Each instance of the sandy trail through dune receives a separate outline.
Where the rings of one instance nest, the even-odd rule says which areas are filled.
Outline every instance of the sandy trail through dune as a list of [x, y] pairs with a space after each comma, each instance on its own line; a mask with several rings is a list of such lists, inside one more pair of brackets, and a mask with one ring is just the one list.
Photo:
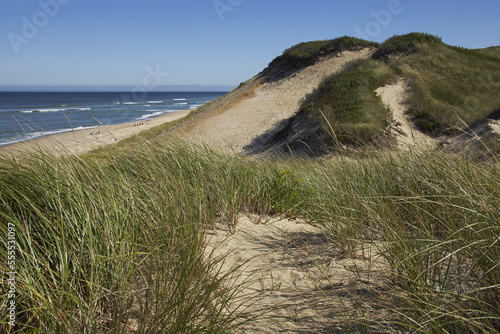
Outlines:
[[388, 312], [381, 305], [377, 291], [382, 290], [386, 277], [383, 271], [385, 264], [372, 250], [366, 250], [354, 257], [343, 258], [320, 229], [303, 221], [268, 217], [259, 224], [255, 224], [255, 217], [241, 216], [236, 227], [236, 233], [231, 234], [219, 224], [216, 235], [212, 230], [207, 231], [206, 239], [207, 245], [205, 254], [224, 259], [220, 267], [222, 274], [235, 270], [229, 277], [228, 286], [239, 286], [238, 297], [233, 301], [233, 305], [241, 305], [240, 311], [247, 311], [254, 315], [262, 314], [258, 320], [244, 325], [245, 333], [294, 333], [343, 332], [348, 331], [349, 326], [344, 316], [355, 311], [355, 301], [363, 300], [366, 306], [372, 300], [379, 305], [377, 309], [365, 310], [367, 316], [374, 321], [383, 322]]
[[408, 102], [410, 94], [410, 81], [401, 77], [396, 83], [379, 88], [375, 91], [381, 98], [384, 104], [389, 107], [392, 113], [393, 125], [393, 132], [397, 141], [399, 149], [408, 149], [412, 147], [427, 148], [436, 146], [438, 141], [420, 131], [413, 123], [410, 117], [407, 113], [409, 104]]

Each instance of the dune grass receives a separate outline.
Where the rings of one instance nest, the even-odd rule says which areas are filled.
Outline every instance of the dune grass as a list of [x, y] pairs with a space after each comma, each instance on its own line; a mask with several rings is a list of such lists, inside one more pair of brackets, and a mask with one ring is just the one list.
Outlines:
[[[234, 304], [228, 305], [237, 288], [229, 289], [223, 285], [225, 275], [216, 275], [217, 261], [204, 257], [204, 232], [217, 221], [224, 221], [233, 229], [238, 214], [244, 210], [273, 214], [292, 210], [284, 193], [279, 192], [280, 187], [294, 186], [284, 173], [255, 167], [250, 163], [215, 152], [182, 144], [161, 147], [144, 143], [131, 150], [119, 149], [107, 155], [101, 153], [84, 158], [58, 157], [35, 153], [18, 163], [5, 159], [0, 162], [1, 234], [6, 237], [8, 226], [15, 226], [17, 282], [17, 332], [88, 333], [125, 333], [132, 329], [138, 332], [199, 333], [226, 333], [246, 319]], [[6, 261], [2, 261], [2, 285], [6, 286], [9, 269]], [[6, 240], [2, 237], [1, 259], [7, 259]], [[3, 294], [1, 306], [5, 311], [8, 300]], [[2, 329], [7, 330], [7, 318], [2, 317]]]
[[[407, 330], [425, 333], [486, 333], [500, 330], [499, 260], [500, 256], [500, 178], [497, 165], [478, 164], [441, 153], [399, 155], [356, 159], [339, 159], [324, 163], [310, 160], [252, 161], [205, 148], [182, 143], [150, 144], [144, 142], [138, 146], [81, 158], [49, 156], [37, 153], [18, 163], [5, 159], [0, 162], [1, 234], [7, 236], [7, 223], [14, 224], [16, 229], [17, 311], [17, 332], [139, 333], [234, 333], [243, 324], [258, 316], [238, 307], [238, 287], [225, 285], [228, 273], [217, 272], [219, 262], [204, 253], [204, 233], [216, 222], [223, 222], [233, 230], [240, 214], [299, 216], [323, 228], [338, 256], [346, 258], [356, 257], [357, 251], [367, 245], [375, 246], [386, 261], [384, 270], [388, 283], [385, 292], [393, 303], [391, 321]], [[353, 323], [367, 323], [361, 314], [345, 316]], [[10, 270], [2, 260], [3, 285]], [[354, 332], [376, 330], [373, 324], [362, 329], [352, 326]], [[6, 240], [2, 238], [1, 257], [6, 258]], [[9, 332], [6, 317], [1, 320], [2, 331]], [[2, 309], [8, 300], [2, 295]]]
[[[311, 118], [322, 124], [325, 132], [330, 133], [333, 126], [339, 141], [350, 142], [355, 137], [357, 141], [365, 142], [385, 133], [388, 129], [387, 112], [380, 98], [375, 95], [374, 90], [391, 82], [398, 76], [410, 79], [412, 87], [408, 113], [414, 117], [415, 124], [423, 131], [432, 135], [455, 135], [483, 121], [490, 115], [500, 110], [500, 56], [496, 47], [480, 50], [468, 49], [446, 45], [438, 36], [420, 33], [411, 33], [392, 37], [378, 47], [371, 59], [352, 66], [339, 75], [328, 78], [311, 94], [304, 100], [301, 109], [309, 114]], [[296, 49], [303, 49], [299, 44]]]
[[347, 36], [342, 37], [330, 40], [324, 40], [300, 43], [284, 51], [283, 56], [288, 61], [298, 66], [309, 65], [321, 57], [356, 48], [375, 47], [379, 47], [378, 43]]
[[486, 167], [455, 157], [436, 152], [418, 155], [404, 155], [366, 160], [346, 161], [328, 166], [310, 166], [317, 171], [310, 182], [318, 189], [317, 200], [309, 211], [312, 221], [325, 226], [333, 246], [337, 247], [339, 256], [352, 257], [363, 247], [375, 247], [386, 262], [385, 272], [390, 283], [386, 288], [386, 298], [393, 300], [394, 310], [407, 330], [425, 333], [490, 333], [500, 331], [500, 308], [499, 269], [500, 247], [499, 243], [500, 227], [500, 177], [497, 166]]
[[500, 58], [483, 53], [479, 51], [453, 47], [442, 44], [438, 45], [424, 45], [418, 54], [396, 60], [393, 65], [399, 70], [402, 75], [411, 79], [413, 84], [409, 113], [415, 117], [416, 124], [423, 130], [431, 134], [439, 135], [444, 134], [457, 134], [483, 121], [492, 113], [500, 109]]
[[376, 89], [394, 80], [396, 76], [396, 72], [384, 63], [373, 60], [352, 64], [352, 69], [328, 78], [303, 101], [301, 110], [314, 119], [320, 120], [324, 129], [340, 142], [361, 142], [370, 140], [379, 135], [389, 126], [390, 112], [375, 93]]

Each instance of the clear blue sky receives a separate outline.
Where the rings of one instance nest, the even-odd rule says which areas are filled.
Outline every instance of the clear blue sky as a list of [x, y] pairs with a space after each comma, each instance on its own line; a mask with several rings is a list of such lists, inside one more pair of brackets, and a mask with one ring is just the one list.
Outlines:
[[481, 48], [500, 44], [500, 1], [495, 0], [300, 0], [59, 0], [0, 0], [0, 90], [14, 86], [30, 88], [36, 87], [111, 86], [136, 86], [155, 83], [149, 73], [156, 70], [161, 72], [161, 85], [213, 85], [234, 87], [264, 69], [270, 61], [289, 47], [300, 42], [362, 34], [372, 40], [382, 42], [393, 35], [417, 31], [439, 35], [446, 43], [471, 48]]

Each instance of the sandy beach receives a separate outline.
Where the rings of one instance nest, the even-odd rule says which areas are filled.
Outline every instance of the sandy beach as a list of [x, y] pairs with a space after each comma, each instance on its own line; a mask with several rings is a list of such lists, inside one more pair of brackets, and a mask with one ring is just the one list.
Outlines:
[[48, 136], [3, 147], [0, 147], [0, 155], [4, 154], [8, 156], [16, 156], [28, 150], [41, 149], [54, 153], [66, 153], [78, 155], [86, 153], [90, 151], [106, 145], [115, 144], [122, 140], [154, 127], [183, 118], [189, 114], [191, 110], [170, 112], [160, 116], [146, 120], [132, 122], [98, 127], [90, 129], [72, 131]]

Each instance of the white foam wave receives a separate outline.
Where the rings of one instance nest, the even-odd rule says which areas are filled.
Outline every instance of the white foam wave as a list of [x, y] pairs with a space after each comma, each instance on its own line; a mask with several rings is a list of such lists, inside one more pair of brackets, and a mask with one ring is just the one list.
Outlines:
[[166, 112], [160, 111], [152, 111], [151, 109], [152, 113], [151, 114], [147, 114], [143, 115], [136, 120], [142, 120], [158, 116], [162, 115]]
[[165, 101], [147, 101], [147, 103], [158, 104], [158, 103], [162, 103]]
[[184, 103], [174, 103], [174, 105], [185, 105], [189, 104], [186, 102]]
[[99, 127], [97, 126], [91, 126], [83, 127], [85, 126], [81, 126], [74, 128], [75, 129], [67, 128], [58, 130], [50, 131], [37, 132], [32, 135], [39, 137], [42, 136], [46, 136], [50, 135], [63, 133], [72, 131], [73, 130], [77, 131], [79, 130], [83, 130], [95, 128]]
[[8, 141], [4, 141], [0, 142], [0, 147], [18, 143], [35, 139], [47, 136], [64, 133], [70, 132], [73, 130], [77, 131], [80, 130], [86, 130], [96, 128], [99, 126], [91, 126], [83, 127], [85, 126], [80, 126], [73, 129], [69, 128], [62, 129], [49, 131], [39, 131], [25, 134], [22, 138], [17, 139]]
[[192, 110], [198, 108], [202, 106], [201, 104], [198, 104], [190, 106], [190, 110], [191, 108]]
[[141, 103], [139, 102], [123, 102], [123, 104], [128, 105], [136, 105]]
[[77, 108], [79, 107], [75, 107], [71, 108], [44, 108], [40, 109], [22, 110], [19, 112], [24, 113], [29, 113], [38, 112], [42, 113], [53, 112], [60, 112], [74, 110], [82, 111], [86, 111], [91, 110], [91, 107]]
[[67, 108], [45, 108], [41, 109], [35, 109], [34, 111], [40, 112], [44, 113], [42, 112], [56, 112], [65, 111], [69, 109]]
[[172, 100], [176, 101], [184, 101], [187, 99], [185, 98], [177, 98]]
[[[73, 129], [76, 130], [82, 130], [96, 128], [99, 126], [88, 126], [86, 127], [80, 126], [76, 128]], [[70, 131], [69, 129], [68, 131]]]
[[6, 141], [0, 142], [0, 147], [1, 147], [14, 144], [24, 141], [21, 139], [17, 140]]

